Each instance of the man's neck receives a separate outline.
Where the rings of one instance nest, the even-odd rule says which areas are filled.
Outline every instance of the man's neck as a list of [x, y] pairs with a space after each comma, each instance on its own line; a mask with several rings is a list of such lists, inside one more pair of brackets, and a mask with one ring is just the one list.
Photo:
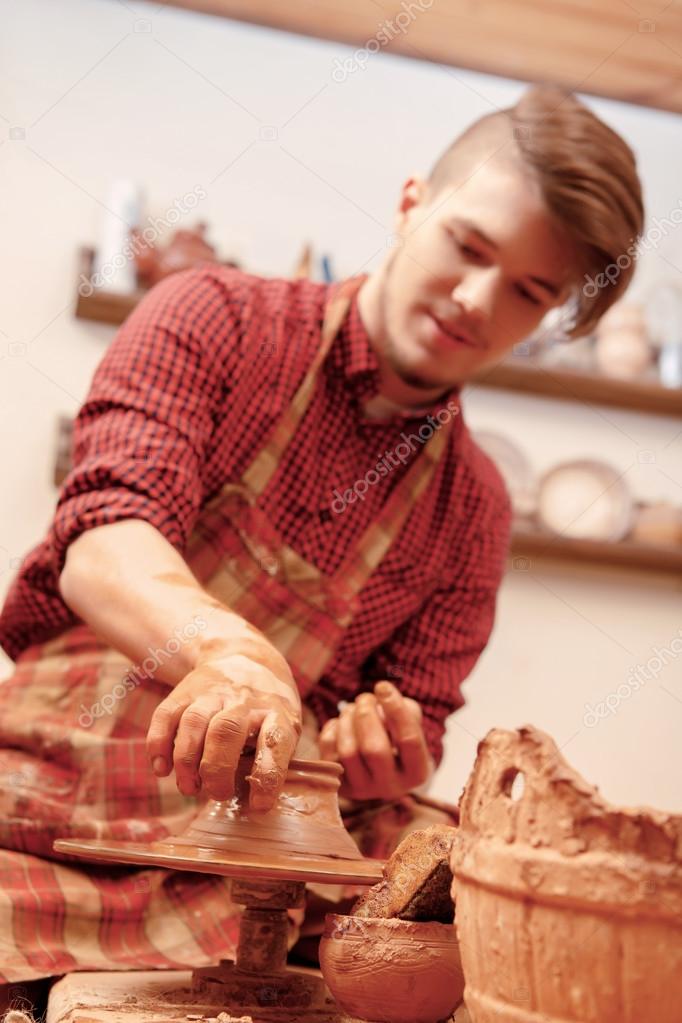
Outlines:
[[377, 410], [377, 415], [384, 414], [384, 410], [389, 411], [428, 408], [439, 398], [448, 392], [447, 388], [438, 387], [427, 389], [413, 386], [405, 382], [390, 365], [387, 356], [387, 341], [383, 305], [383, 278], [380, 271], [369, 276], [360, 289], [357, 300], [359, 314], [367, 333], [379, 365], [379, 382], [377, 396], [372, 401]]

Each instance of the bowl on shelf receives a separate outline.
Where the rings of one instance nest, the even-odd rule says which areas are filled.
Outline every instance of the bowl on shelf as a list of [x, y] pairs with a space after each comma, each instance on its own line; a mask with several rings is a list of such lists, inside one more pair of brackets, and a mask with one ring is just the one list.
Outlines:
[[648, 335], [644, 311], [642, 307], [629, 303], [620, 302], [612, 306], [601, 319], [596, 330], [595, 356], [597, 367], [605, 375], [624, 380], [638, 380], [654, 367], [654, 351]]
[[537, 507], [537, 479], [529, 460], [521, 449], [504, 435], [493, 431], [477, 430], [473, 435], [475, 441], [495, 464], [503, 478], [511, 499], [514, 511], [517, 516], [524, 517], [533, 515]]
[[633, 521], [634, 505], [632, 496], [620, 473], [608, 464], [596, 460], [583, 459], [561, 463], [553, 467], [541, 478], [538, 502], [538, 520], [547, 529], [568, 538], [615, 542], [622, 540], [628, 535]]

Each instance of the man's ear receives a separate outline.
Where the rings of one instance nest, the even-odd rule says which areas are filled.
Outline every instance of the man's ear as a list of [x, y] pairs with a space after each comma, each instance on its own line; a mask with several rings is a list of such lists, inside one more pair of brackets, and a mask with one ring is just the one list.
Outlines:
[[400, 233], [406, 227], [410, 211], [416, 206], [424, 201], [427, 191], [427, 182], [420, 176], [415, 174], [406, 179], [401, 188], [399, 200], [394, 217], [395, 232]]

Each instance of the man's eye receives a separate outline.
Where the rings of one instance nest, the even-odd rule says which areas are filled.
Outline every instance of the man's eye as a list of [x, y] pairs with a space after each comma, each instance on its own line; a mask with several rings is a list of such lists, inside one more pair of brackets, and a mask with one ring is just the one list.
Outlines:
[[464, 244], [460, 244], [460, 249], [463, 254], [469, 258], [474, 258], [472, 259], [480, 258], [480, 253], [475, 249], [468, 245]]
[[517, 288], [518, 293], [528, 301], [535, 305], [541, 305], [541, 302], [536, 298], [525, 288], [521, 285], [518, 285]]
[[453, 232], [449, 232], [454, 243], [458, 249], [466, 258], [473, 259], [477, 259], [481, 258], [481, 254], [473, 247], [462, 242]]

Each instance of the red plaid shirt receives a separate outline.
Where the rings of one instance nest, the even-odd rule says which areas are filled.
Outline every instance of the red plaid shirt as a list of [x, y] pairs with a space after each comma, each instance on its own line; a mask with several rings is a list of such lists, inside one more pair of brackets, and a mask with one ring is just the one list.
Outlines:
[[[42, 642], [79, 621], [62, 601], [56, 586], [69, 544], [86, 529], [125, 518], [141, 518], [152, 524], [181, 552], [204, 505], [228, 479], [235, 479], [246, 467], [293, 396], [319, 344], [325, 299], [333, 286], [305, 280], [264, 279], [226, 267], [206, 266], [169, 277], [144, 299], [121, 327], [99, 366], [74, 428], [74, 467], [62, 487], [54, 519], [44, 540], [27, 555], [0, 614], [0, 643], [13, 659], [30, 644]], [[471, 439], [460, 410], [444, 456], [429, 487], [362, 594], [361, 611], [349, 627], [333, 663], [308, 700], [321, 721], [335, 713], [338, 700], [350, 700], [380, 678], [394, 678], [402, 691], [422, 703], [429, 746], [438, 762], [446, 716], [463, 704], [460, 688], [487, 642], [493, 622], [496, 593], [503, 570], [510, 524], [509, 500], [498, 472]], [[426, 410], [375, 420], [364, 415], [362, 403], [377, 392], [378, 365], [355, 300], [325, 363], [310, 407], [263, 499], [267, 512], [286, 542], [326, 574], [335, 572], [350, 545], [357, 541], [410, 465], [410, 459], [367, 487], [364, 498], [344, 507], [333, 506], [335, 494], [344, 493], [425, 421]]]

